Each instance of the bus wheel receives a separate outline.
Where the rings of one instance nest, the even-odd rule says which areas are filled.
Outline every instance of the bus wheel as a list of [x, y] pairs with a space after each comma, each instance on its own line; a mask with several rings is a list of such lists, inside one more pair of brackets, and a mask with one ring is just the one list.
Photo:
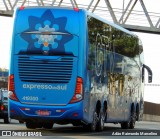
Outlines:
[[43, 126], [43, 128], [48, 129], [52, 129], [53, 125], [53, 123], [44, 123]]
[[122, 122], [121, 124], [121, 128], [124, 129], [129, 129], [130, 125], [130, 122], [126, 121], [128, 122]]
[[134, 129], [135, 125], [135, 122], [131, 122], [130, 125], [130, 129]]
[[35, 129], [36, 127], [36, 126], [35, 122], [27, 121], [26, 123], [26, 127], [29, 129]]
[[103, 112], [101, 112], [100, 111], [98, 120], [97, 125], [97, 131], [102, 131], [104, 128], [104, 117], [105, 117]]
[[98, 118], [99, 120], [97, 112], [95, 111], [93, 115], [93, 120], [91, 124], [90, 125], [90, 131], [95, 131], [97, 126]]
[[92, 123], [87, 124], [89, 125], [83, 125], [84, 130], [91, 131], [92, 131], [92, 132], [96, 130], [98, 118], [97, 112], [95, 111], [93, 115], [93, 118]]
[[24, 123], [24, 121], [20, 120], [19, 119], [19, 123]]
[[135, 112], [132, 112], [131, 115], [130, 125], [130, 129], [134, 129], [136, 120], [136, 116]]
[[139, 106], [137, 104], [136, 111], [136, 121], [139, 121], [139, 117], [140, 111], [139, 110]]
[[71, 124], [74, 126], [80, 126], [80, 124], [79, 123], [75, 123], [75, 122]]
[[9, 118], [7, 117], [5, 118], [4, 119], [4, 123], [9, 124], [10, 122], [9, 123]]

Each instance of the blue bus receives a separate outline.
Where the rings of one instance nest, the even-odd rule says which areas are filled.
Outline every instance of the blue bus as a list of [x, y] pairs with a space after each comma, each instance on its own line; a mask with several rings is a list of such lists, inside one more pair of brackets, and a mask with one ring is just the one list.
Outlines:
[[[82, 126], [86, 129], [93, 131], [97, 130], [100, 131], [104, 129], [104, 123], [120, 123], [122, 128], [134, 128], [135, 122], [142, 119], [143, 112], [144, 96], [143, 92], [144, 86], [144, 70], [148, 66], [144, 66], [143, 53], [143, 48], [140, 40], [137, 36], [125, 29], [100, 18], [82, 9], [52, 8], [54, 7], [21, 7], [16, 10], [14, 17], [15, 18], [13, 31], [9, 77], [9, 105], [10, 117], [25, 122], [27, 128], [44, 128], [51, 129], [54, 123], [61, 124], [66, 124], [70, 123], [74, 126]], [[152, 74], [149, 71], [149, 82], [152, 78]]]

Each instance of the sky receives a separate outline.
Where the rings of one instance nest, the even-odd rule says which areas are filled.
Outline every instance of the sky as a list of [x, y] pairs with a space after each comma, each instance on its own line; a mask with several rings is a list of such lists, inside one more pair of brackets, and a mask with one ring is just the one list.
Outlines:
[[9, 61], [10, 47], [11, 37], [13, 18], [9, 17], [4, 17], [0, 16], [0, 67], [3, 68], [7, 68], [8, 70], [9, 66]]
[[[160, 61], [159, 63], [160, 55], [160, 35], [149, 34], [141, 33], [133, 32], [138, 35], [142, 41], [144, 49], [144, 53], [145, 63], [147, 65], [152, 69], [153, 75], [153, 84], [160, 84], [160, 73], [159, 75], [160, 67]], [[4, 17], [0, 16], [0, 67], [3, 68], [9, 68], [10, 51], [10, 47], [12, 32], [13, 18], [9, 17]], [[145, 87], [145, 91], [144, 100], [146, 101], [158, 103], [160, 103], [160, 86], [155, 87], [151, 86], [147, 86]], [[145, 82], [147, 83], [147, 78]], [[146, 73], [147, 75], [147, 72]]]

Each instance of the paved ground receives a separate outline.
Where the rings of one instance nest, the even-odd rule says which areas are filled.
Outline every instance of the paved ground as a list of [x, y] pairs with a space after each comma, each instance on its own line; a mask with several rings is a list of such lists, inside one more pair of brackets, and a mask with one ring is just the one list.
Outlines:
[[[0, 130], [1, 132], [6, 130], [9, 131], [11, 130], [13, 134], [13, 129], [16, 133], [19, 130], [24, 133], [27, 132], [27, 136], [29, 131], [31, 133], [36, 133], [39, 135], [45, 135], [43, 136], [38, 138], [42, 138], [46, 139], [50, 138], [65, 139], [89, 139], [95, 139], [93, 138], [100, 139], [106, 138], [109, 139], [122, 138], [131, 139], [136, 137], [136, 139], [152, 139], [150, 138], [159, 139], [160, 137], [160, 136], [154, 136], [153, 135], [157, 133], [160, 134], [160, 123], [156, 122], [145, 122], [147, 121], [137, 122], [134, 130], [123, 130], [121, 129], [119, 124], [113, 125], [115, 124], [105, 124], [105, 127], [103, 132], [89, 132], [85, 131], [80, 127], [74, 127], [71, 125], [66, 125], [62, 126], [55, 124], [51, 130], [41, 129], [30, 130], [26, 128], [25, 124], [19, 124], [19, 122], [15, 120], [11, 120], [11, 123], [9, 124], [4, 124], [2, 119], [1, 121], [0, 119]], [[137, 136], [137, 134], [149, 134], [153, 136], [146, 135], [148, 136]], [[10, 138], [8, 137], [1, 136], [0, 138], [6, 139]], [[29, 139], [37, 138], [38, 137], [29, 137]], [[28, 137], [20, 137], [21, 139], [25, 138], [26, 139]], [[128, 135], [130, 136], [122, 136], [122, 134]], [[128, 134], [134, 134], [134, 136], [130, 135]], [[16, 137], [11, 137], [14, 138], [18, 138]]]

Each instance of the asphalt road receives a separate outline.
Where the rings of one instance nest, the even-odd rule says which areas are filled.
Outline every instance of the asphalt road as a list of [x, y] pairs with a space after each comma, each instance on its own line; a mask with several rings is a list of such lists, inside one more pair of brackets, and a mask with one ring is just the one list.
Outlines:
[[[160, 123], [158, 122], [148, 122], [144, 121], [138, 122], [136, 124], [135, 129], [131, 130], [123, 130], [121, 129], [119, 124], [105, 124], [105, 127], [103, 132], [89, 132], [85, 131], [80, 127], [74, 127], [70, 124], [66, 125], [59, 125], [55, 124], [51, 130], [41, 129], [37, 129], [31, 130], [26, 128], [25, 124], [19, 124], [19, 122], [15, 120], [11, 120], [11, 123], [9, 124], [4, 124], [2, 119], [1, 121], [0, 119], [0, 130], [1, 134], [6, 131], [11, 131], [12, 135], [12, 137], [4, 136], [0, 136], [0, 139], [3, 138], [3, 139], [14, 138], [18, 138], [25, 139], [28, 137], [22, 137], [22, 134], [28, 136], [30, 135], [29, 139], [41, 138], [46, 139], [54, 138], [59, 139], [106, 139], [126, 139], [124, 138], [129, 139], [152, 139], [150, 138], [159, 139], [160, 137]], [[34, 134], [38, 135], [38, 137], [32, 137], [33, 133]], [[158, 134], [159, 134], [159, 136], [155, 135]], [[42, 138], [41, 136], [42, 134]]]

